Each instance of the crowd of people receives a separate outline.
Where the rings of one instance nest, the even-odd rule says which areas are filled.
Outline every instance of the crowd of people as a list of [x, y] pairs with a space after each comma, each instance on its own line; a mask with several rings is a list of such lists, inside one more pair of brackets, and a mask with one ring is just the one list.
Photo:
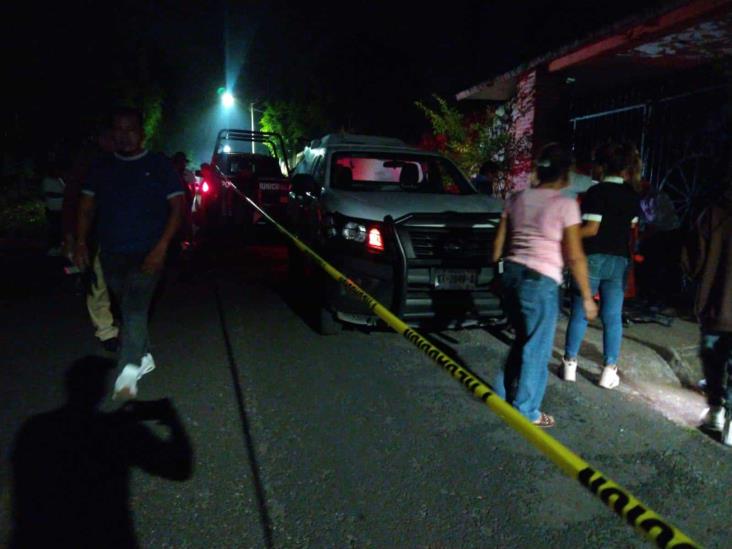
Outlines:
[[[596, 149], [590, 177], [577, 176], [570, 153], [559, 144], [547, 144], [535, 158], [534, 185], [507, 197], [493, 247], [493, 261], [499, 266], [504, 311], [516, 334], [510, 353], [494, 384], [495, 391], [539, 427], [553, 427], [557, 421], [542, 409], [560, 304], [559, 289], [566, 277], [571, 274], [571, 306], [560, 372], [563, 381], [576, 382], [579, 350], [589, 321], [599, 316], [603, 330], [603, 369], [597, 384], [606, 389], [616, 389], [621, 381], [622, 316], [626, 284], [633, 255], [632, 234], [640, 219], [663, 213], [663, 195], [650, 193], [640, 184], [641, 160], [636, 147], [625, 143], [607, 143]], [[188, 159], [181, 151], [171, 158], [144, 149], [143, 117], [135, 109], [120, 109], [114, 114], [110, 128], [98, 133], [93, 147], [85, 147], [64, 177], [58, 169], [43, 182], [50, 230], [49, 248], [61, 243], [62, 252], [88, 273], [87, 307], [98, 338], [107, 350], [117, 352], [119, 372], [115, 385], [115, 397], [135, 398], [138, 379], [155, 368], [148, 337], [148, 310], [168, 252], [185, 222], [186, 198], [196, 177], [187, 169]], [[725, 443], [732, 444], [732, 186], [715, 206], [705, 210], [690, 233], [695, 237], [684, 250], [686, 270], [699, 281], [697, 312], [702, 332], [702, 353], [710, 408], [704, 425], [722, 433]], [[480, 192], [493, 193], [499, 166], [486, 162], [474, 182]], [[678, 228], [678, 223], [666, 223], [668, 232]], [[117, 304], [119, 315], [114, 315], [111, 296]]]
[[[595, 161], [599, 182], [587, 188], [581, 202], [563, 192], [569, 187], [572, 158], [558, 143], [545, 146], [535, 160], [535, 185], [508, 197], [494, 243], [493, 261], [502, 266], [501, 281], [504, 308], [516, 335], [507, 360], [495, 382], [495, 390], [538, 427], [553, 427], [556, 420], [541, 409], [546, 387], [557, 319], [558, 289], [566, 266], [572, 276], [572, 304], [559, 377], [568, 382], [576, 381], [578, 353], [588, 322], [598, 315], [597, 297], [603, 332], [603, 369], [598, 384], [609, 390], [620, 385], [622, 314], [626, 283], [632, 256], [631, 235], [643, 212], [638, 182], [641, 170], [640, 156], [634, 146], [624, 143], [607, 143], [596, 150]], [[732, 184], [716, 204], [705, 209], [692, 230], [684, 254], [689, 276], [699, 281], [696, 302], [696, 310], [701, 329], [701, 356], [705, 371], [709, 409], [704, 421], [704, 427], [722, 432], [722, 442], [732, 446]]]

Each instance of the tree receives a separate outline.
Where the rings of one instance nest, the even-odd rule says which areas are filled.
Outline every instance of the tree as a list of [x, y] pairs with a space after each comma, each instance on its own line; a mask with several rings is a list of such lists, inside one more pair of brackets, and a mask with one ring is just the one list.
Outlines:
[[282, 135], [287, 150], [291, 157], [308, 143], [310, 139], [319, 135], [324, 131], [325, 123], [325, 118], [319, 105], [310, 102], [303, 104], [292, 101], [275, 101], [267, 103], [259, 124], [263, 131], [277, 133]]
[[437, 150], [455, 162], [462, 171], [470, 176], [476, 174], [484, 162], [493, 161], [500, 167], [496, 191], [504, 197], [511, 189], [509, 174], [512, 162], [526, 146], [524, 142], [514, 138], [510, 129], [513, 106], [510, 102], [499, 107], [487, 106], [480, 110], [466, 114], [451, 106], [441, 96], [433, 95], [434, 100], [437, 104], [436, 108], [431, 108], [418, 101], [414, 103], [427, 117], [432, 125], [433, 135], [424, 137], [421, 145], [425, 148]]

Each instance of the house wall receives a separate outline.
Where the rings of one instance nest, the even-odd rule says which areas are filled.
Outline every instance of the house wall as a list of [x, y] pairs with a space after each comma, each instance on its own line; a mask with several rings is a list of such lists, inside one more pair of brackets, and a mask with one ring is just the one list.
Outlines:
[[519, 145], [515, 148], [513, 164], [509, 175], [513, 190], [520, 190], [530, 186], [533, 167], [533, 159], [541, 147], [548, 143], [557, 141], [568, 145], [570, 136], [567, 127], [569, 103], [564, 82], [561, 76], [548, 73], [543, 66], [522, 74], [517, 83], [512, 116], [511, 133], [514, 142]]
[[569, 146], [571, 136], [568, 131], [567, 121], [569, 117], [569, 91], [565, 82], [566, 76], [548, 72], [543, 65], [536, 72], [534, 129], [532, 143], [532, 149], [535, 156], [546, 143], [557, 142]]
[[517, 83], [510, 133], [514, 143], [528, 143], [526, 147], [519, 145], [515, 148], [517, 152], [513, 157], [512, 164], [509, 174], [510, 184], [513, 190], [521, 190], [530, 187], [532, 167], [532, 149], [530, 145], [533, 141], [534, 133], [534, 122], [536, 110], [535, 100], [536, 96], [536, 71], [529, 71], [520, 77]]

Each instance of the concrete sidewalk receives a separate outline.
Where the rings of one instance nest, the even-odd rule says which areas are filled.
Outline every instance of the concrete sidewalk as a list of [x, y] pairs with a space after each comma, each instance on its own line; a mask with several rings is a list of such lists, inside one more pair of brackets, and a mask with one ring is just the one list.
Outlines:
[[[698, 386], [704, 376], [699, 355], [699, 329], [697, 324], [675, 317], [672, 325], [668, 327], [655, 323], [636, 323], [624, 327], [619, 373], [621, 378], [621, 384], [618, 390], [633, 394], [647, 401], [673, 421], [692, 427], [697, 427], [706, 408], [704, 395]], [[591, 382], [596, 383], [599, 379], [603, 363], [602, 325], [598, 320], [590, 323], [580, 350], [578, 374]], [[568, 319], [564, 316], [558, 324], [554, 350], [555, 362], [559, 362], [563, 354]]]

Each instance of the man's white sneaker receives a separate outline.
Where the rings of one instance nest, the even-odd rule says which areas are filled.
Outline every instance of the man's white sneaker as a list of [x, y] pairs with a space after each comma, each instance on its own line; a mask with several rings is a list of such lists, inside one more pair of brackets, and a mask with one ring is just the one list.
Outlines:
[[141, 365], [140, 370], [138, 376], [138, 380], [144, 375], [154, 370], [156, 366], [151, 353], [146, 353], [148, 354], [144, 355], [141, 361]]
[[732, 414], [728, 414], [722, 430], [722, 434], [721, 439], [723, 444], [727, 446], [732, 446]]
[[113, 398], [115, 400], [125, 400], [134, 399], [137, 394], [137, 380], [139, 380], [141, 368], [133, 364], [127, 364], [117, 378], [115, 384]]
[[705, 416], [703, 422], [703, 427], [715, 431], [722, 431], [725, 425], [725, 408], [720, 405], [710, 407]]
[[609, 365], [604, 367], [599, 383], [600, 386], [607, 389], [613, 389], [619, 386], [620, 380], [617, 371], [617, 367]]
[[563, 380], [567, 381], [576, 382], [577, 359], [572, 359], [562, 358], [562, 365], [560, 373]]

